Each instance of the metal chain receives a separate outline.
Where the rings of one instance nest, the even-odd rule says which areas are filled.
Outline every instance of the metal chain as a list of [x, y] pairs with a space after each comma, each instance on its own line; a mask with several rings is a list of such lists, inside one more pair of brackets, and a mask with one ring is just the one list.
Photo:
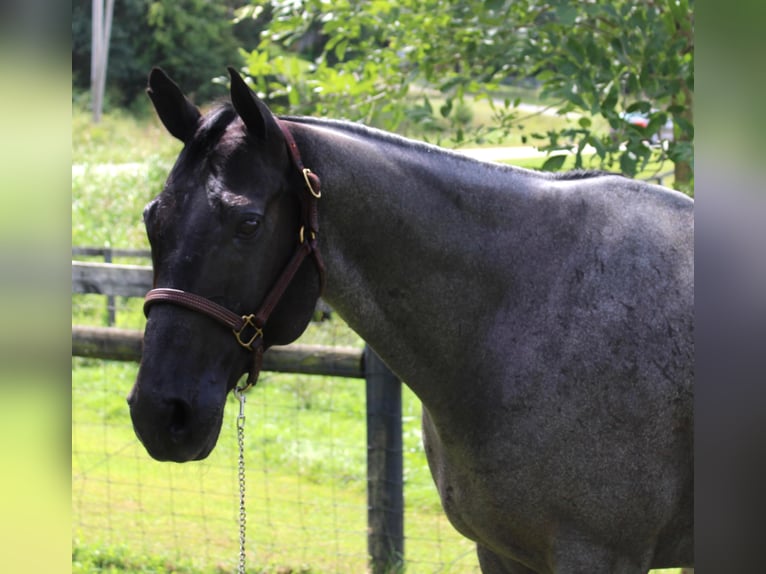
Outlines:
[[245, 494], [245, 468], [244, 445], [244, 429], [245, 417], [244, 412], [245, 398], [244, 389], [242, 390], [235, 388], [234, 393], [240, 403], [240, 407], [239, 414], [237, 418], [237, 433], [239, 453], [238, 478], [239, 486], [239, 557], [238, 574], [245, 574], [246, 550], [245, 544], [246, 538], [246, 517]]

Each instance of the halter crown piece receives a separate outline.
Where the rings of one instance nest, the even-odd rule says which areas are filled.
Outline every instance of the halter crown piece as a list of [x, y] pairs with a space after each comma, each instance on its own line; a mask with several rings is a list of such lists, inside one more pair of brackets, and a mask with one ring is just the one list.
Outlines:
[[256, 384], [262, 366], [263, 346], [263, 330], [271, 314], [281, 299], [307, 255], [313, 255], [320, 279], [320, 294], [324, 286], [324, 264], [318, 249], [317, 240], [319, 228], [318, 223], [318, 201], [321, 197], [321, 182], [318, 176], [304, 166], [296, 143], [286, 124], [275, 118], [284, 136], [294, 165], [300, 172], [305, 183], [304, 193], [299, 193], [301, 208], [301, 226], [299, 230], [299, 245], [288, 263], [266, 296], [261, 306], [255, 313], [240, 316], [228, 309], [202, 296], [172, 288], [154, 288], [145, 295], [144, 310], [145, 316], [151, 306], [158, 303], [169, 303], [181, 306], [201, 313], [232, 329], [237, 343], [247, 350], [253, 352], [253, 362], [245, 385], [236, 389], [240, 393]]

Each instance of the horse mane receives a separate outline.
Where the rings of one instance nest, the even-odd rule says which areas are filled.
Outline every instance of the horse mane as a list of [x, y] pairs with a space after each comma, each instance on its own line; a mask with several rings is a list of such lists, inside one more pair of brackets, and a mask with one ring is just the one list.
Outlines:
[[584, 169], [578, 168], [572, 170], [560, 172], [553, 172], [552, 174], [555, 179], [562, 180], [573, 180], [586, 179], [594, 177], [607, 176], [621, 176], [621, 174], [604, 170], [592, 169]]
[[494, 167], [506, 171], [521, 171], [533, 173], [545, 178], [564, 181], [585, 179], [620, 174], [603, 170], [591, 169], [576, 169], [560, 172], [548, 172], [524, 168], [510, 164], [477, 160], [469, 157], [457, 151], [444, 148], [425, 142], [414, 140], [389, 132], [366, 126], [362, 124], [345, 120], [339, 120], [301, 116], [280, 116], [280, 118], [289, 121], [348, 132], [354, 135], [412, 149], [431, 153], [435, 151], [460, 160], [471, 162], [478, 162], [486, 166]]

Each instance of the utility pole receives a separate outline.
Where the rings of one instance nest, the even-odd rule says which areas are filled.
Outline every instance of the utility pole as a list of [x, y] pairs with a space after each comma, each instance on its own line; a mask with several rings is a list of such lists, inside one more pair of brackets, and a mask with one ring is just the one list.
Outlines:
[[93, 119], [94, 123], [100, 122], [102, 112], [107, 70], [108, 55], [113, 15], [114, 0], [106, 0], [106, 8], [103, 0], [92, 0], [92, 46], [91, 69], [91, 88]]

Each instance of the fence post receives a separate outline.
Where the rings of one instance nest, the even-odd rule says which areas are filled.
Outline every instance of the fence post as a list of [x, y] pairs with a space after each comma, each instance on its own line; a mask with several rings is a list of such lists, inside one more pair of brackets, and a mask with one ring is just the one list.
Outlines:
[[[115, 312], [116, 307], [115, 304], [115, 299], [114, 295], [108, 294], [107, 297], [107, 326], [114, 326], [116, 321]], [[105, 263], [112, 263], [112, 248], [108, 246], [104, 248], [103, 257]]]
[[366, 345], [364, 353], [364, 365], [366, 384], [367, 412], [367, 445], [368, 523], [368, 550], [372, 574], [381, 574], [401, 571], [404, 557], [402, 420], [401, 415], [401, 383], [375, 353]]

